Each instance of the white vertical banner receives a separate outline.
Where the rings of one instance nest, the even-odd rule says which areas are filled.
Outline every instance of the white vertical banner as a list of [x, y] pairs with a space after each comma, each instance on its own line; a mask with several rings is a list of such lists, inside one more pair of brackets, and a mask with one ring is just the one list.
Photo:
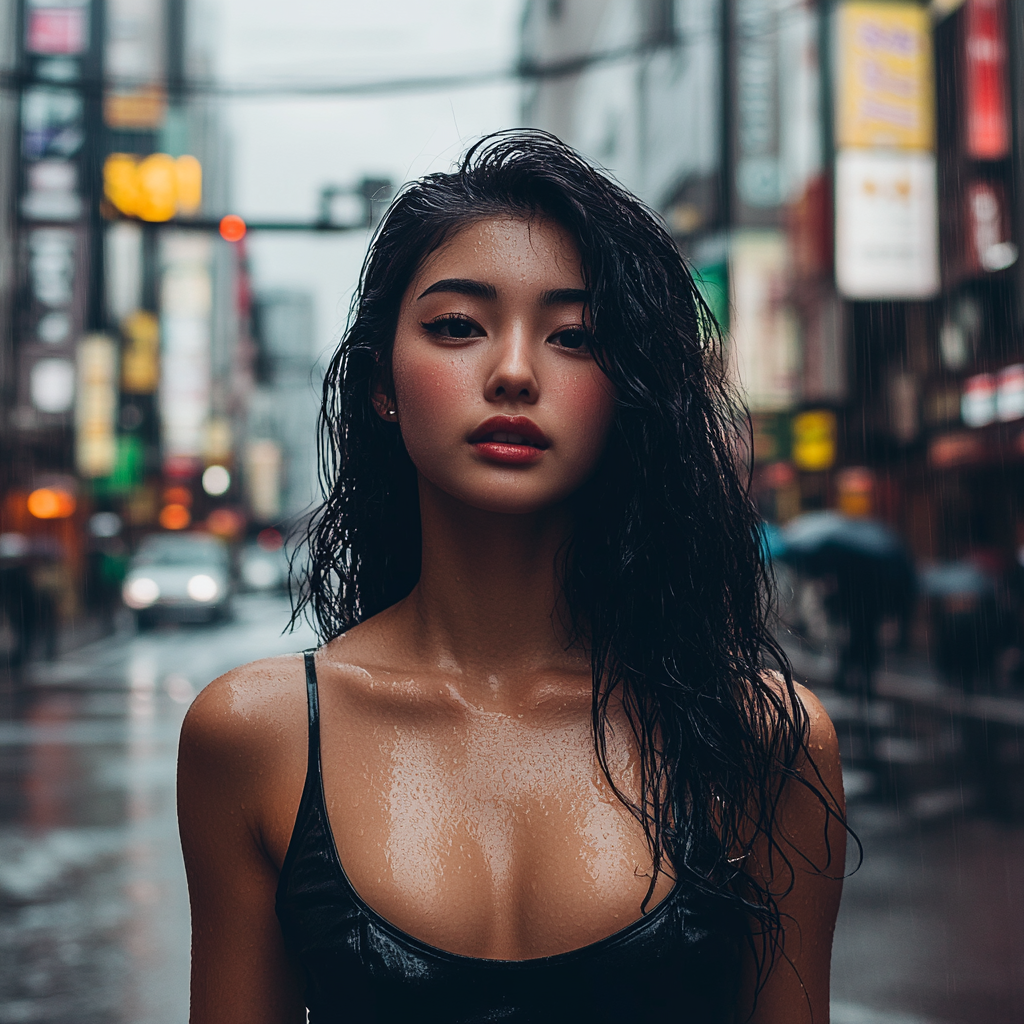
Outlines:
[[797, 395], [799, 356], [797, 323], [788, 299], [789, 285], [788, 249], [785, 234], [777, 230], [748, 230], [735, 233], [730, 243], [729, 263], [730, 299], [730, 359], [731, 369], [752, 411], [776, 411], [789, 409]]
[[212, 290], [211, 278], [212, 240], [202, 232], [167, 232], [162, 241], [160, 256], [161, 270], [160, 306], [162, 344], [159, 395], [162, 446], [165, 467], [171, 475], [186, 475], [199, 470], [204, 447], [205, 429], [210, 409], [210, 357]]
[[940, 285], [937, 204], [936, 161], [933, 153], [908, 151], [846, 150], [836, 156], [836, 273], [838, 287], [846, 297], [855, 299], [928, 298], [936, 294]]
[[126, 220], [117, 222], [107, 227], [104, 247], [105, 265], [105, 298], [108, 316], [112, 322], [119, 323], [142, 306], [143, 283], [143, 238], [141, 225], [136, 222]]
[[278, 518], [281, 512], [281, 449], [277, 443], [267, 438], [250, 442], [245, 450], [245, 463], [248, 495], [251, 512], [256, 519], [262, 521], [272, 521]]

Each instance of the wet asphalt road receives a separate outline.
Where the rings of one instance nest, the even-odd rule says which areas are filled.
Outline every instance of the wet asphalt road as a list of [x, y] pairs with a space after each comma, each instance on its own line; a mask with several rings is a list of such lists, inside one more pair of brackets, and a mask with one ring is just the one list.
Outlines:
[[21, 699], [7, 710], [17, 718], [0, 722], [0, 1021], [4, 1024], [182, 1024], [188, 1019], [189, 914], [175, 818], [174, 780], [177, 737], [186, 709], [197, 691], [225, 670], [249, 660], [311, 646], [311, 632], [281, 636], [287, 617], [287, 602], [277, 597], [239, 598], [234, 622], [214, 627], [181, 627], [101, 640], [54, 664], [35, 666]]
[[[189, 920], [174, 812], [174, 763], [178, 729], [192, 697], [210, 680], [235, 664], [311, 645], [311, 632], [281, 636], [288, 606], [276, 596], [241, 598], [235, 621], [214, 627], [183, 627], [101, 640], [53, 664], [35, 666], [19, 697], [5, 696], [0, 719], [0, 1024], [183, 1024], [187, 1019]], [[1024, 825], [992, 819], [971, 808], [970, 800], [924, 801], [905, 789], [894, 798], [853, 775], [851, 821], [864, 842], [865, 864], [847, 882], [836, 941], [833, 1020], [837, 1024], [1021, 1024], [1024, 1020]]]

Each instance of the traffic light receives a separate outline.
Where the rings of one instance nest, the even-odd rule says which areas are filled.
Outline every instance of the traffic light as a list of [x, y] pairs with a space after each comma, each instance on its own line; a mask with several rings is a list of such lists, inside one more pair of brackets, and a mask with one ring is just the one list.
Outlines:
[[157, 153], [141, 158], [131, 154], [113, 153], [106, 158], [103, 172], [105, 197], [122, 214], [151, 222], [161, 222], [169, 220], [177, 214], [188, 216], [198, 212], [202, 199], [202, 172], [200, 162], [194, 156], [184, 155], [176, 159], [167, 154]]

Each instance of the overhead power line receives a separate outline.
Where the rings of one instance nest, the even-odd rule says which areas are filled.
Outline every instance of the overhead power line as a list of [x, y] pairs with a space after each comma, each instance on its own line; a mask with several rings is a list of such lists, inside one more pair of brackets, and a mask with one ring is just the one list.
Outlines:
[[[678, 36], [646, 40], [615, 48], [548, 61], [521, 60], [514, 66], [442, 76], [419, 76], [347, 82], [326, 81], [224, 82], [213, 80], [186, 80], [164, 84], [169, 95], [241, 98], [304, 96], [312, 97], [384, 95], [452, 90], [509, 81], [546, 80], [572, 76], [593, 67], [637, 59], [679, 44]], [[154, 86], [152, 81], [122, 78], [84, 78], [73, 82], [52, 84], [88, 92], [112, 89], [125, 90]], [[17, 90], [39, 82], [22, 74], [6, 72], [0, 74], [0, 89]]]

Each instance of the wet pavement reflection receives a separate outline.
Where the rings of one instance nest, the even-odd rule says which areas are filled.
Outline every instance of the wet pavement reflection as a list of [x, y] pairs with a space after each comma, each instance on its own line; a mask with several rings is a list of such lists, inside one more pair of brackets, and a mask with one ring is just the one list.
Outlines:
[[[188, 1016], [189, 916], [174, 810], [174, 772], [177, 737], [185, 712], [200, 687], [235, 664], [312, 645], [311, 631], [280, 635], [289, 611], [283, 597], [240, 597], [233, 622], [215, 626], [170, 628], [103, 639], [51, 663], [33, 665], [18, 690], [7, 687], [0, 713], [0, 1024], [184, 1024]], [[971, 715], [918, 666], [881, 672], [877, 697], [866, 706], [821, 684], [831, 671], [794, 650], [798, 673], [819, 691], [837, 724], [844, 753], [852, 823], [864, 843], [865, 863], [847, 882], [836, 939], [833, 1017], [834, 1024], [1019, 1024], [1024, 1016], [1024, 834], [1015, 796], [1000, 813], [981, 802], [957, 731]], [[1024, 701], [988, 699], [970, 713], [1000, 722], [1007, 740], [1024, 720]], [[865, 736], [872, 739], [875, 762], [863, 759]]]
[[217, 675], [239, 663], [312, 645], [311, 632], [280, 635], [288, 614], [286, 601], [275, 597], [240, 597], [234, 621], [220, 626], [171, 628], [101, 640], [57, 662], [33, 666], [17, 691], [8, 690], [0, 730], [0, 1023], [67, 1024], [181, 1024], [188, 1019], [189, 914], [174, 808], [175, 757], [180, 723], [196, 692]]

